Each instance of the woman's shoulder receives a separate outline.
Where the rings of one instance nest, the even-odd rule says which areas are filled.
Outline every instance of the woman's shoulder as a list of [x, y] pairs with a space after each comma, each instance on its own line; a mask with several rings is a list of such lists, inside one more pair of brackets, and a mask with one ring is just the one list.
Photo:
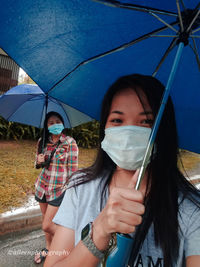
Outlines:
[[87, 195], [86, 191], [87, 192], [90, 194], [92, 194], [96, 192], [101, 192], [105, 184], [107, 175], [99, 175], [98, 177], [88, 178], [88, 174], [86, 172], [82, 171], [78, 170], [80, 171], [75, 172], [71, 177], [68, 185], [68, 189], [73, 188], [74, 192], [75, 192], [79, 195], [83, 194], [82, 193], [82, 192]]
[[85, 190], [86, 188], [97, 187], [99, 186], [101, 182], [101, 178], [99, 177], [98, 177], [95, 179], [88, 179], [87, 174], [83, 172], [77, 171], [79, 172], [74, 173], [70, 179], [68, 186], [68, 188], [74, 187], [75, 188], [79, 191]]
[[197, 210], [200, 209], [200, 191], [198, 192], [197, 190], [196, 194], [194, 193], [189, 193], [186, 195], [182, 194], [184, 193], [179, 193], [179, 199], [178, 197], [179, 207], [180, 209], [186, 212], [189, 212], [194, 210], [197, 209]]
[[[190, 246], [196, 242], [194, 239], [199, 239], [200, 229], [200, 219], [199, 221], [200, 215], [200, 207], [199, 200], [196, 201], [195, 198], [191, 198], [191, 196], [187, 196], [183, 198], [183, 196], [182, 195], [179, 199], [179, 210], [178, 215], [179, 227], [179, 231], [180, 237], [182, 241], [186, 246]], [[194, 197], [198, 198], [198, 195]], [[197, 242], [197, 244], [199, 244], [199, 240]]]
[[[179, 196], [179, 217], [182, 222], [184, 222], [184, 224], [188, 226], [192, 220], [196, 220], [193, 218], [199, 217], [200, 219], [200, 191], [198, 194], [198, 191], [196, 195], [194, 195], [188, 194], [188, 195], [184, 197], [181, 193]], [[199, 198], [198, 196], [199, 194]]]

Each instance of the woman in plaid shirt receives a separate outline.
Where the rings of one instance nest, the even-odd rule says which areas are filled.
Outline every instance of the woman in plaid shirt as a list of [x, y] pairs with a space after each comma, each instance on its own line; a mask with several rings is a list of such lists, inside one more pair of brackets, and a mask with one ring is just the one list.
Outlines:
[[[35, 255], [35, 262], [40, 263], [45, 258], [51, 243], [56, 227], [52, 220], [58, 209], [62, 201], [68, 180], [72, 173], [78, 169], [78, 147], [73, 137], [67, 136], [63, 133], [64, 127], [64, 122], [62, 117], [57, 112], [49, 112], [46, 117], [44, 124], [45, 137], [39, 139], [38, 144], [35, 164], [36, 168], [43, 168], [37, 179], [35, 185], [36, 192], [35, 193], [35, 199], [39, 202], [41, 211], [43, 216], [43, 220], [42, 227], [45, 233], [46, 244], [46, 248], [43, 249]], [[42, 148], [44, 142], [44, 149]]]

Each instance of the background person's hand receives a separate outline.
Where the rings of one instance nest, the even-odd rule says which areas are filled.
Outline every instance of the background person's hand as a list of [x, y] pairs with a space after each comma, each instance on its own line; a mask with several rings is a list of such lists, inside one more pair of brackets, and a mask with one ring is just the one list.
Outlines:
[[144, 198], [143, 193], [134, 189], [137, 180], [138, 174], [137, 170], [131, 179], [131, 180], [127, 188], [115, 187], [111, 192], [109, 198], [105, 207], [93, 223], [93, 240], [97, 247], [102, 250], [106, 248], [110, 239], [112, 233], [116, 233], [116, 232], [125, 234], [129, 233], [134, 232], [137, 225], [141, 224], [142, 220], [142, 215], [144, 214], [145, 208], [143, 204]]
[[39, 154], [37, 157], [37, 163], [40, 164], [44, 162], [45, 160], [45, 155], [43, 154]]

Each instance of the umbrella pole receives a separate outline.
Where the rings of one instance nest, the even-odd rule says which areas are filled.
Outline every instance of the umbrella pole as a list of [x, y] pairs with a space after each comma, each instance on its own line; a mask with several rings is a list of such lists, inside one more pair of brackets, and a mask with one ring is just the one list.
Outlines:
[[[45, 98], [45, 104], [44, 108], [45, 112], [45, 120], [46, 118], [47, 113], [48, 101], [48, 96], [46, 93]], [[42, 149], [42, 153], [43, 153], [45, 142], [45, 137], [46, 133], [45, 132], [45, 128], [43, 124], [43, 136]]]
[[174, 61], [172, 67], [168, 80], [165, 90], [160, 107], [157, 115], [155, 121], [154, 125], [152, 129], [151, 133], [147, 147], [144, 158], [143, 159], [142, 165], [139, 171], [137, 182], [135, 188], [137, 190], [139, 189], [140, 185], [145, 173], [146, 168], [148, 164], [149, 158], [150, 158], [153, 147], [158, 129], [167, 101], [169, 96], [170, 90], [172, 86], [179, 62], [183, 51], [184, 45], [183, 41], [182, 43], [181, 41], [178, 46], [178, 47]]

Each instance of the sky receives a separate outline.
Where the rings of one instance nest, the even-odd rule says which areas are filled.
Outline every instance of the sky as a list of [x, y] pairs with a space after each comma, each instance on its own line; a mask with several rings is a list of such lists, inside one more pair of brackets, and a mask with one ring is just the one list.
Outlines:
[[24, 73], [24, 71], [21, 67], [19, 70], [18, 81], [21, 82], [23, 81], [25, 76], [27, 75], [25, 71]]

